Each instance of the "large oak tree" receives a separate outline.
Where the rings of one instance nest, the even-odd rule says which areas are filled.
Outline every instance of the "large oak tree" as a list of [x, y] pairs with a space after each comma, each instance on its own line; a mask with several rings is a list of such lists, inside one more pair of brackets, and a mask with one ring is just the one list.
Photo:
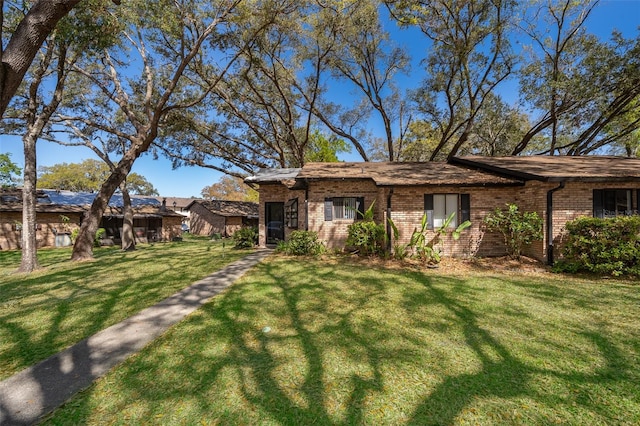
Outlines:
[[[70, 69], [83, 60], [93, 62], [96, 51], [107, 45], [112, 45], [116, 42], [113, 37], [114, 22], [104, 10], [102, 0], [86, 0], [82, 5], [75, 8], [73, 12], [59, 21], [57, 27], [48, 35], [35, 59], [25, 74], [27, 78], [16, 95], [12, 98], [4, 117], [0, 124], [3, 133], [16, 135], [22, 137], [24, 157], [23, 208], [22, 256], [20, 270], [29, 273], [38, 267], [36, 244], [36, 185], [37, 179], [36, 142], [52, 130], [52, 117], [63, 102], [65, 91]], [[15, 22], [21, 22], [18, 27], [27, 20], [34, 9], [28, 10], [14, 7], [3, 15], [3, 21], [10, 26]]]
[[253, 2], [229, 1], [200, 2], [159, 0], [152, 2], [132, 0], [122, 4], [118, 9], [121, 19], [129, 23], [120, 35], [128, 44], [128, 49], [105, 50], [101, 64], [91, 67], [77, 67], [73, 70], [90, 82], [91, 90], [85, 94], [82, 106], [75, 110], [66, 112], [61, 118], [87, 134], [100, 133], [105, 138], [112, 138], [114, 143], [125, 143], [110, 175], [101, 187], [81, 227], [73, 248], [72, 260], [80, 260], [92, 258], [92, 241], [102, 215], [111, 196], [126, 178], [136, 160], [154, 144], [161, 146], [174, 137], [174, 126], [193, 112], [220, 82], [237, 56], [237, 52], [229, 48], [232, 38], [247, 35], [238, 33], [238, 22], [244, 22], [252, 12]]
[[[39, 0], [33, 2], [28, 12], [14, 29], [5, 46], [4, 37], [0, 37], [3, 41], [0, 47], [0, 116], [1, 118], [18, 88], [44, 41], [54, 29], [59, 21], [82, 0]], [[4, 32], [5, 3], [11, 3], [4, 0], [0, 0], [0, 32]], [[121, 0], [112, 0], [114, 4], [119, 4]]]

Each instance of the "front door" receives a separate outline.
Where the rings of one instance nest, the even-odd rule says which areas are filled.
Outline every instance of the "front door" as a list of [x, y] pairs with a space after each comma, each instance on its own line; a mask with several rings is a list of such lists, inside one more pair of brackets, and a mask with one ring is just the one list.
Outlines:
[[275, 244], [279, 241], [284, 240], [284, 203], [280, 202], [265, 202], [266, 240], [266, 244]]

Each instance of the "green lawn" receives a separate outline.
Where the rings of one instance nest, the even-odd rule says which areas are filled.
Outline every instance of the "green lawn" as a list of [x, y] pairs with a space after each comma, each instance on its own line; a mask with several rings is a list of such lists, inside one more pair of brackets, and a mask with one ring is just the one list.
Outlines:
[[69, 262], [71, 249], [49, 249], [39, 251], [39, 260], [43, 269], [29, 275], [14, 273], [20, 265], [20, 253], [16, 251], [0, 251], [0, 380], [5, 378], [79, 341], [148, 307], [249, 252], [223, 248], [221, 242], [211, 242], [206, 239], [192, 238], [181, 242], [139, 245], [136, 251], [124, 252], [115, 247], [95, 250], [96, 261], [77, 263]]
[[633, 282], [570, 279], [554, 275], [522, 275], [485, 272], [458, 275], [444, 270], [422, 272], [371, 267], [343, 260], [331, 262], [272, 257], [231, 287], [52, 415], [49, 424], [284, 424], [288, 425], [413, 424], [581, 424], [640, 424], [640, 286]]

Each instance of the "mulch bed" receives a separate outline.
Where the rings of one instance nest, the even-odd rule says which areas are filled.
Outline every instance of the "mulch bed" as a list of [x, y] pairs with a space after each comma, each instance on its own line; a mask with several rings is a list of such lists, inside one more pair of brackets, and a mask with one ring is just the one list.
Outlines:
[[408, 258], [402, 261], [375, 257], [363, 257], [348, 254], [340, 255], [331, 254], [323, 256], [323, 260], [330, 263], [345, 260], [369, 267], [380, 267], [390, 269], [407, 269], [433, 271], [442, 274], [452, 274], [457, 275], [461, 274], [495, 272], [521, 274], [548, 274], [552, 270], [549, 266], [535, 259], [523, 256], [519, 261], [512, 259], [507, 256], [500, 257], [472, 258], [467, 259], [444, 257], [439, 264], [431, 265], [426, 265], [418, 260]]

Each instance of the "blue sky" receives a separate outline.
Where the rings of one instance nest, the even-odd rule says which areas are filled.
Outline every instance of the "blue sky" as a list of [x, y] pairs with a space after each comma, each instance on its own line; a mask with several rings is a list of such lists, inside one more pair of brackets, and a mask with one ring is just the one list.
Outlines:
[[[219, 180], [221, 173], [210, 169], [195, 167], [183, 167], [173, 170], [170, 161], [163, 158], [155, 160], [147, 153], [137, 160], [132, 171], [145, 176], [156, 188], [161, 196], [188, 197], [199, 197], [202, 188]], [[602, 0], [590, 17], [588, 24], [589, 31], [603, 38], [608, 38], [613, 29], [618, 29], [627, 37], [637, 36], [640, 23], [640, 0]], [[38, 144], [38, 166], [49, 166], [63, 162], [72, 163], [95, 157], [86, 147], [65, 147], [40, 140]], [[393, 32], [393, 37], [398, 43], [407, 47], [413, 55], [424, 57], [420, 44], [424, 44], [424, 40], [417, 31], [396, 30], [395, 23], [389, 22], [388, 30]], [[10, 152], [12, 160], [22, 168], [23, 162], [22, 144], [20, 138], [1, 135], [0, 140], [0, 153]], [[402, 84], [416, 85], [420, 80], [410, 75], [401, 79]], [[414, 64], [413, 71], [420, 76], [419, 65]], [[349, 159], [358, 160], [354, 157]]]

